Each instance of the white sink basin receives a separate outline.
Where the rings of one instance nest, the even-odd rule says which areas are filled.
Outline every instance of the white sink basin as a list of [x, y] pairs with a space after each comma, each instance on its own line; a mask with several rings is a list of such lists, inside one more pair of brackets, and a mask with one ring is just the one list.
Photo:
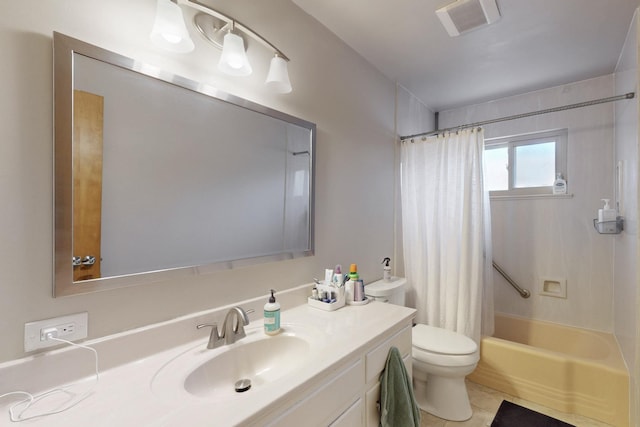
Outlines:
[[[195, 398], [204, 398], [208, 401], [217, 403], [246, 399], [269, 392], [271, 386], [280, 381], [298, 374], [323, 345], [325, 335], [317, 330], [311, 330], [307, 327], [302, 328], [291, 325], [283, 325], [283, 332], [275, 336], [266, 336], [259, 327], [246, 327], [246, 337], [233, 344], [227, 345], [211, 350], [206, 348], [206, 340], [186, 349], [163, 365], [154, 376], [151, 383], [151, 390], [158, 396], [173, 400], [179, 395], [186, 395]], [[240, 380], [250, 380], [251, 387], [241, 392], [236, 391], [236, 383]]]
[[[273, 337], [266, 336], [254, 341], [239, 342], [194, 369], [186, 378], [184, 382], [184, 387], [187, 392], [202, 397], [211, 397], [216, 399], [235, 398], [241, 393], [250, 393], [298, 368], [308, 355], [311, 347], [308, 342], [298, 336], [290, 335], [278, 335]], [[241, 380], [249, 380], [251, 385], [249, 389], [243, 392], [236, 391], [235, 383]]]

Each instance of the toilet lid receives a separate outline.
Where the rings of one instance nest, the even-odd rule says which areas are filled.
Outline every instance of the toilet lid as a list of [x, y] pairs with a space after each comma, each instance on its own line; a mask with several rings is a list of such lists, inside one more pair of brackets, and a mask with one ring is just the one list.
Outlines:
[[378, 297], [389, 297], [393, 294], [401, 289], [407, 282], [406, 278], [394, 277], [389, 281], [387, 282], [383, 280], [380, 280], [365, 286], [365, 293], [367, 296]]
[[455, 332], [422, 324], [418, 324], [412, 328], [412, 336], [413, 346], [417, 347], [423, 350], [442, 354], [461, 355], [473, 353], [477, 351], [477, 345], [473, 340], [466, 336]]

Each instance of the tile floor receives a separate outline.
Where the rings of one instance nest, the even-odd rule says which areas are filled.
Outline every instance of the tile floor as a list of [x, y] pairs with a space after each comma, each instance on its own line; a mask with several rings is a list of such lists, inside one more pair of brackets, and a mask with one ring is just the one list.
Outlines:
[[502, 401], [507, 400], [579, 427], [611, 427], [610, 425], [588, 418], [581, 416], [572, 414], [568, 414], [536, 404], [483, 386], [469, 381], [466, 381], [472, 407], [474, 412], [472, 418], [463, 422], [459, 422], [447, 421], [423, 412], [422, 415], [421, 427], [489, 427]]

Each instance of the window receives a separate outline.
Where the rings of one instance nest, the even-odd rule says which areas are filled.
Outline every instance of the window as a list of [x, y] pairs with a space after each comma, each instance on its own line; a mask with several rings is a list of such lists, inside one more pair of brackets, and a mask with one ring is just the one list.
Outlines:
[[485, 148], [484, 152], [486, 185], [492, 196], [529, 195], [552, 194], [553, 183], [557, 173], [561, 173], [566, 181], [566, 163], [567, 129], [507, 137], [494, 138], [485, 140]]

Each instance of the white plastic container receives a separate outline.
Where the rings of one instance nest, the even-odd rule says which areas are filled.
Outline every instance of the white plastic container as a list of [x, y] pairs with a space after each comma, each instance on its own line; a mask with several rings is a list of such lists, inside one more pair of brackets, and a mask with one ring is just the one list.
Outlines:
[[603, 222], [607, 222], [616, 221], [617, 213], [615, 209], [611, 209], [609, 203], [610, 199], [601, 199], [604, 203], [604, 207], [598, 210], [598, 222], [602, 223]]
[[389, 257], [385, 257], [382, 262], [383, 265], [384, 263], [383, 272], [383, 279], [386, 283], [391, 281], [391, 270], [390, 263], [391, 259]]
[[601, 199], [604, 203], [604, 207], [598, 210], [598, 232], [605, 234], [617, 234], [617, 211], [611, 208], [609, 204], [609, 199]]
[[556, 178], [553, 184], [553, 194], [565, 194], [567, 193], [566, 182], [563, 178], [561, 173], [557, 173]]

